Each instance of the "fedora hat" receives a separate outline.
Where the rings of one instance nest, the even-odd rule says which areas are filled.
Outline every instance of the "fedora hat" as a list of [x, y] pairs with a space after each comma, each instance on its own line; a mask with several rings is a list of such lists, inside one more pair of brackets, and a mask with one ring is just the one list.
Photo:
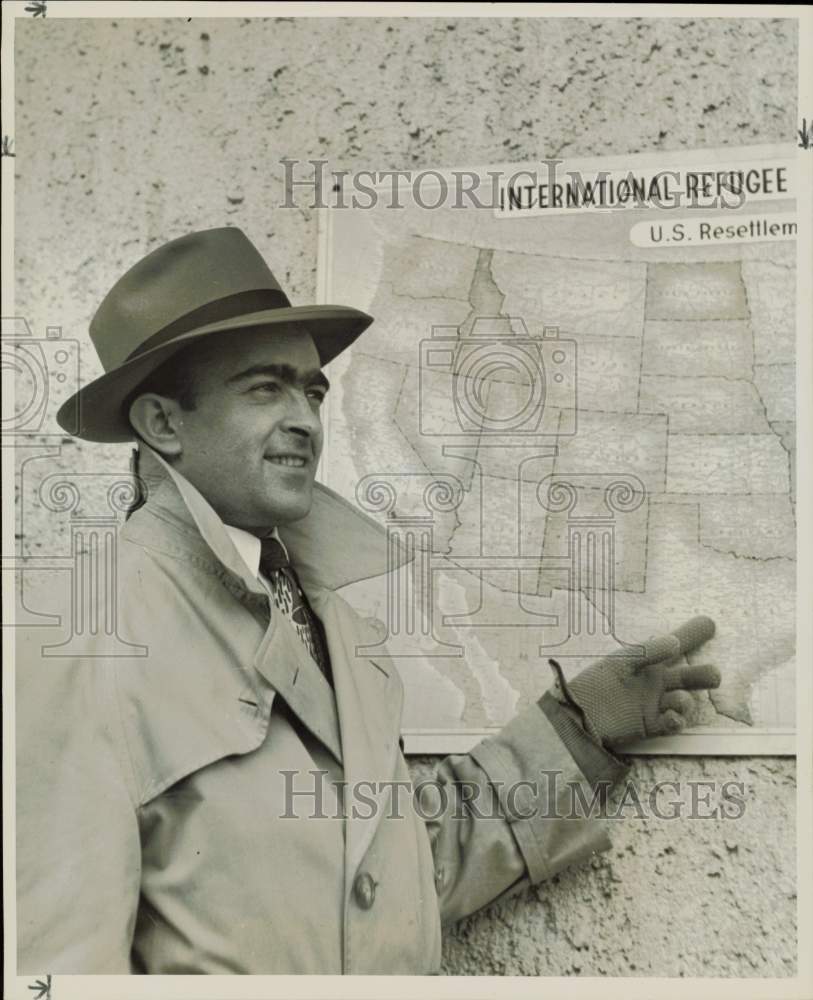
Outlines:
[[123, 275], [103, 300], [91, 322], [89, 334], [106, 373], [79, 390], [60, 407], [56, 419], [63, 429], [83, 439], [101, 442], [129, 441], [135, 436], [123, 407], [130, 394], [161, 364], [194, 339], [216, 333], [238, 334], [250, 329], [267, 328], [270, 337], [281, 325], [300, 324], [311, 334], [323, 366], [350, 345], [372, 322], [372, 317], [354, 308], [334, 305], [292, 306], [258, 251], [240, 229], [229, 227], [206, 230], [180, 237], [152, 251]]

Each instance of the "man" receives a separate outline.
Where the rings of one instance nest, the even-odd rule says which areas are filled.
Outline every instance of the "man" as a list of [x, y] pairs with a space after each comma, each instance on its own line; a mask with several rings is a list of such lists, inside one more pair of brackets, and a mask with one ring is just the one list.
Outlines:
[[566, 793], [577, 783], [588, 801], [597, 783], [617, 780], [625, 768], [608, 750], [634, 739], [681, 728], [695, 703], [688, 691], [719, 683], [715, 668], [666, 665], [713, 634], [713, 624], [702, 618], [647, 646], [644, 655], [610, 658], [555, 689], [470, 753], [447, 758], [415, 797], [399, 742], [403, 686], [391, 661], [356, 655], [373, 638], [336, 590], [394, 567], [380, 527], [314, 479], [322, 444], [320, 408], [329, 384], [321, 369], [367, 328], [370, 316], [339, 306], [292, 307], [249, 239], [235, 228], [190, 234], [153, 251], [114, 285], [91, 323], [91, 336], [107, 372], [64, 405], [58, 420], [92, 442], [137, 440], [146, 499], [120, 532], [117, 569], [119, 634], [135, 655], [107, 657], [92, 634], [83, 654], [59, 660], [42, 656], [42, 635], [31, 629], [18, 641], [18, 930], [20, 971], [72, 973], [434, 973], [440, 968], [440, 927], [609, 846], [598, 821], [573, 815]]

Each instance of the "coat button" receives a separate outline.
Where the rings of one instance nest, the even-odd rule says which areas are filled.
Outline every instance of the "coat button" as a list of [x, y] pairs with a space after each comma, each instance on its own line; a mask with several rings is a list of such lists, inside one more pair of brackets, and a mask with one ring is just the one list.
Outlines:
[[367, 910], [373, 906], [375, 897], [376, 882], [368, 872], [362, 872], [356, 878], [354, 884], [354, 896], [356, 901], [360, 908]]

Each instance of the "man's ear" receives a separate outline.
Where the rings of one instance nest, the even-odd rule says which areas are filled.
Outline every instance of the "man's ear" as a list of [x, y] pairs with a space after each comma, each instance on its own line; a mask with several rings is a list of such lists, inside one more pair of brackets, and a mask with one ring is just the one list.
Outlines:
[[140, 438], [166, 458], [175, 459], [182, 454], [182, 445], [178, 433], [178, 426], [183, 423], [180, 414], [180, 407], [177, 401], [154, 393], [146, 393], [137, 397], [130, 406], [129, 419], [132, 426]]

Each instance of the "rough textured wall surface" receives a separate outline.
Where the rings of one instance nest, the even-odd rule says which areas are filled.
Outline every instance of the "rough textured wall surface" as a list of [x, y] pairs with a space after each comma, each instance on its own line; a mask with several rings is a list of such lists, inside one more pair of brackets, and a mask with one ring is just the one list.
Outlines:
[[[16, 21], [16, 309], [41, 337], [47, 325], [62, 325], [65, 335], [85, 339], [88, 320], [113, 280], [149, 247], [190, 230], [234, 223], [251, 235], [296, 304], [315, 296], [317, 219], [307, 206], [283, 211], [281, 156], [328, 159], [333, 170], [418, 168], [784, 141], [791, 141], [796, 127], [796, 25], [784, 20], [419, 19], [57, 20]], [[741, 819], [637, 819], [634, 806], [614, 826], [612, 852], [475, 916], [447, 932], [443, 970], [449, 974], [779, 976], [795, 973], [795, 768], [790, 759], [638, 759], [632, 773], [644, 798], [656, 781], [743, 782], [745, 808]], [[126, 468], [126, 449], [67, 442], [59, 462], [74, 468]], [[37, 514], [28, 523], [30, 551], [64, 548]], [[83, 352], [82, 373], [86, 380], [101, 370], [90, 349]], [[680, 796], [685, 814], [690, 797], [688, 784]]]

